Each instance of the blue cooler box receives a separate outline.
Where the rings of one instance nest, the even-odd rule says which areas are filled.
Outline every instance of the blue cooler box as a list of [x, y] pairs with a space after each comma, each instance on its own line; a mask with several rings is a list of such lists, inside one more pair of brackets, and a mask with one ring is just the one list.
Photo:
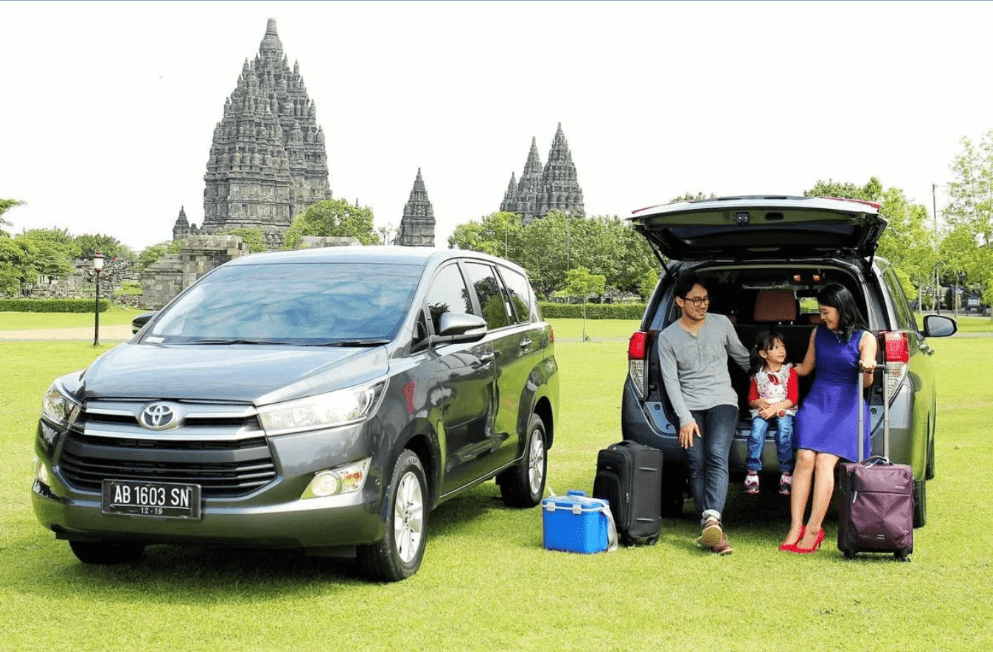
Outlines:
[[607, 550], [609, 543], [609, 527], [608, 504], [606, 500], [588, 497], [584, 491], [570, 490], [566, 496], [555, 496], [542, 499], [544, 545], [546, 549], [588, 554]]

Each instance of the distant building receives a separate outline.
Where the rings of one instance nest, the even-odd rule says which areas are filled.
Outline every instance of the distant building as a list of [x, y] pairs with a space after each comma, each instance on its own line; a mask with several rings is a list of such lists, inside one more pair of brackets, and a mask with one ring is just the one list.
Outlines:
[[435, 219], [432, 205], [429, 200], [419, 167], [417, 175], [402, 217], [398, 233], [394, 241], [395, 244], [403, 246], [422, 246], [431, 247], [435, 246]]
[[547, 164], [542, 167], [534, 137], [521, 179], [517, 182], [513, 173], [503, 201], [500, 205], [500, 211], [519, 213], [526, 225], [556, 209], [574, 215], [585, 214], [583, 196], [569, 148], [560, 122], [549, 153]]
[[174, 240], [192, 235], [212, 234], [237, 228], [253, 228], [262, 230], [269, 248], [278, 248], [293, 218], [315, 203], [331, 198], [324, 133], [316, 120], [316, 106], [309, 97], [297, 63], [290, 69], [276, 30], [276, 20], [270, 19], [258, 54], [252, 62], [246, 60], [235, 89], [225, 103], [222, 120], [215, 127], [205, 176], [204, 219], [201, 228], [189, 223], [182, 209], [173, 229]]

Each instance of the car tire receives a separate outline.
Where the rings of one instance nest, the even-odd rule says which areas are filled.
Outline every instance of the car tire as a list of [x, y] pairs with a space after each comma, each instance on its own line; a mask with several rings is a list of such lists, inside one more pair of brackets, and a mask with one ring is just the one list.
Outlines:
[[393, 582], [405, 579], [416, 573], [422, 561], [426, 546], [429, 503], [425, 469], [418, 456], [410, 450], [404, 450], [395, 462], [386, 494], [386, 513], [385, 532], [382, 540], [374, 544], [360, 547], [358, 551], [359, 563], [367, 576], [375, 580]]
[[498, 479], [502, 497], [505, 504], [510, 507], [529, 508], [539, 504], [544, 494], [547, 471], [547, 462], [546, 431], [542, 418], [536, 414], [532, 414], [529, 421], [527, 439], [523, 458], [520, 464], [502, 473]]
[[145, 548], [145, 544], [127, 543], [118, 543], [99, 541], [70, 541], [69, 544], [72, 551], [78, 560], [86, 564], [110, 565], [137, 562]]
[[913, 528], [919, 528], [925, 526], [927, 521], [927, 517], [926, 480], [913, 481]]

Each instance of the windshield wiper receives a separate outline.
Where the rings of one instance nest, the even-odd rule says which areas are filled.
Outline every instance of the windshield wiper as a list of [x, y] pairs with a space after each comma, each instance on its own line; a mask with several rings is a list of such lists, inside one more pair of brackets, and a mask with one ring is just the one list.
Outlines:
[[300, 343], [301, 346], [313, 346], [336, 347], [365, 347], [378, 346], [387, 344], [391, 341], [387, 339], [354, 339], [352, 340], [335, 340], [326, 342], [304, 343]]
[[193, 344], [216, 345], [248, 344], [253, 345], [267, 345], [272, 344], [277, 345], [288, 344], [284, 341], [235, 338], [208, 338], [192, 340], [188, 343]]

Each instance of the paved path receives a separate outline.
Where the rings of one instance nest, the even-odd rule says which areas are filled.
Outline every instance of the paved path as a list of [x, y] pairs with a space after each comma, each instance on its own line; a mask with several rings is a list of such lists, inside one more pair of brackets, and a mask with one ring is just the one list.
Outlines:
[[[92, 341], [94, 337], [94, 326], [85, 327], [50, 329], [24, 330], [14, 330], [0, 331], [0, 340], [87, 340]], [[125, 341], [131, 338], [132, 334], [130, 325], [118, 325], [116, 326], [101, 326], [99, 332], [101, 342], [118, 342]]]

